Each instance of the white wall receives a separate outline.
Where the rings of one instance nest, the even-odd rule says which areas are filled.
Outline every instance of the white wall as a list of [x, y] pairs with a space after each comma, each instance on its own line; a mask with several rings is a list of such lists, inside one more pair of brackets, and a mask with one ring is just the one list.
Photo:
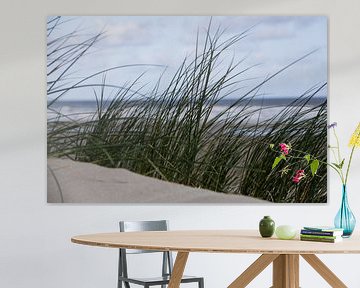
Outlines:
[[[193, 1], [189, 0], [175, 1], [163, 0], [131, 1], [111, 0], [95, 1], [83, 0], [74, 2], [70, 0], [13, 1], [2, 2], [0, 10], [0, 129], [1, 133], [0, 144], [0, 287], [19, 288], [116, 287], [116, 250], [72, 245], [69, 238], [76, 234], [116, 230], [118, 219], [170, 219], [173, 229], [217, 229], [256, 228], [259, 219], [264, 215], [272, 215], [278, 224], [289, 223], [299, 227], [305, 223], [322, 224], [331, 223], [339, 205], [340, 197], [340, 183], [333, 173], [329, 176], [330, 202], [326, 205], [221, 206], [209, 205], [205, 206], [185, 205], [162, 206], [110, 205], [47, 205], [46, 200], [46, 107], [45, 74], [45, 26], [46, 16], [56, 14], [139, 15], [178, 14], [203, 15], [299, 14], [329, 15], [329, 54], [330, 121], [338, 121], [342, 144], [346, 145], [350, 134], [359, 120], [360, 44], [358, 29], [360, 25], [360, 2], [356, 0], [338, 1], [319, 0], [315, 1], [255, 0], [241, 1], [221, 0], [211, 4], [209, 0]], [[194, 254], [190, 257], [187, 272], [206, 276], [207, 288], [225, 288], [256, 256]], [[360, 278], [357, 274], [360, 255], [321, 256], [350, 287], [360, 287]], [[354, 211], [360, 221], [360, 186], [358, 177], [360, 173], [360, 151], [357, 151], [349, 184], [350, 200]], [[301, 287], [329, 287], [302, 261], [301, 272]], [[261, 288], [270, 286], [270, 269], [249, 286]]]

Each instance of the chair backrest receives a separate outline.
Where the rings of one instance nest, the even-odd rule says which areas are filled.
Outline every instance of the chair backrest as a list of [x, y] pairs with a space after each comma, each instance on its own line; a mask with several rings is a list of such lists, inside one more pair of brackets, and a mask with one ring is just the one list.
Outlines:
[[[154, 221], [121, 221], [119, 222], [120, 228], [120, 232], [127, 232], [148, 231], [167, 231], [169, 226], [167, 220], [158, 220]], [[155, 253], [160, 251], [141, 250], [131, 249], [126, 249], [126, 253], [129, 254], [151, 253]]]
[[[163, 253], [162, 270], [162, 276], [171, 275], [172, 272], [173, 262], [172, 254], [168, 251], [164, 252], [158, 251], [143, 250], [129, 249], [119, 249], [119, 276], [123, 276], [128, 277], [127, 266], [127, 259], [126, 255], [129, 254], [152, 253], [159, 253], [159, 252]], [[167, 231], [169, 227], [167, 220], [160, 220], [156, 221], [119, 221], [120, 228], [120, 232], [126, 232], [149, 231]]]
[[121, 221], [119, 222], [120, 226], [120, 231], [123, 232], [147, 231], [167, 231], [168, 229], [168, 221], [166, 220], [156, 220], [154, 221]]

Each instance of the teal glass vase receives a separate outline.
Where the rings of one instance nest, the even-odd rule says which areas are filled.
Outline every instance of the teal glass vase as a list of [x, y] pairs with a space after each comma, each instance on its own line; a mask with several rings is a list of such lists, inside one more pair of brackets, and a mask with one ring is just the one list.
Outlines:
[[347, 190], [347, 189], [346, 185], [343, 185], [342, 190], [342, 197], [341, 206], [335, 218], [334, 223], [335, 227], [338, 228], [342, 228], [343, 230], [343, 237], [347, 238], [351, 236], [354, 230], [356, 224], [356, 220], [354, 215], [351, 210], [348, 203]]

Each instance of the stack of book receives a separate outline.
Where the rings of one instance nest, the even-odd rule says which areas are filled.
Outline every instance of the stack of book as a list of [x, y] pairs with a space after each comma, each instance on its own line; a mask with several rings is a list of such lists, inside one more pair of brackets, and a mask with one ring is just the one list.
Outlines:
[[335, 243], [341, 241], [342, 241], [343, 229], [339, 228], [329, 227], [304, 227], [301, 231], [300, 235], [300, 239], [303, 241], [311, 241], [322, 242]]

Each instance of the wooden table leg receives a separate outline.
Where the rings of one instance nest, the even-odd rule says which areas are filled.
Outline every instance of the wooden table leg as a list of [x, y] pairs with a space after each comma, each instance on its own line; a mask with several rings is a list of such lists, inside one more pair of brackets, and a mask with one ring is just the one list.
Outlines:
[[259, 274], [271, 263], [280, 255], [277, 254], [263, 254], [244, 271], [239, 277], [228, 286], [228, 288], [243, 288], [245, 287]]
[[336, 288], [347, 288], [347, 286], [329, 269], [316, 255], [312, 254], [302, 254], [301, 256], [316, 270], [331, 287]]
[[176, 258], [173, 269], [168, 287], [169, 288], [179, 288], [186, 264], [188, 258], [189, 252], [178, 252]]
[[282, 254], [274, 260], [273, 265], [273, 288], [299, 288], [299, 255], [293, 254]]
[[292, 288], [299, 288], [299, 255], [295, 255], [291, 254], [293, 255], [287, 255], [289, 271], [289, 287]]

